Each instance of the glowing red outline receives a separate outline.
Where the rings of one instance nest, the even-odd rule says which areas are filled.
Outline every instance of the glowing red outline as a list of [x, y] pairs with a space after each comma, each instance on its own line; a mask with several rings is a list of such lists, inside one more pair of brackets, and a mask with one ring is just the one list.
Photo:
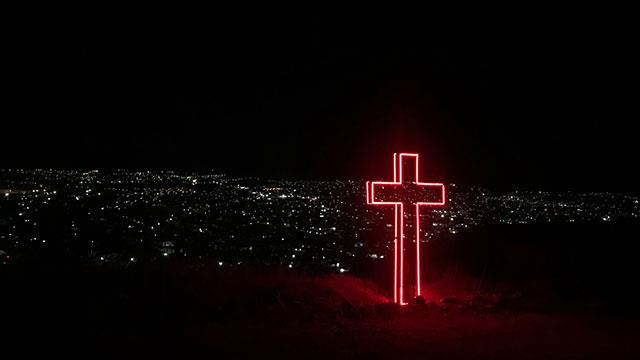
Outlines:
[[[421, 296], [420, 279], [420, 206], [441, 206], [445, 205], [445, 187], [443, 183], [423, 183], [419, 181], [419, 154], [415, 153], [394, 153], [393, 158], [394, 173], [393, 182], [377, 181], [366, 181], [366, 196], [367, 204], [372, 205], [394, 205], [394, 302], [405, 305], [403, 294], [403, 263], [404, 213], [404, 202], [375, 201], [375, 189], [376, 185], [401, 185], [403, 182], [403, 169], [402, 160], [403, 156], [410, 157], [415, 157], [415, 166], [416, 170], [415, 179], [415, 184], [419, 186], [434, 187], [440, 187], [442, 190], [442, 198], [441, 202], [416, 202], [416, 275], [416, 292], [417, 296]], [[397, 284], [398, 254], [398, 248], [400, 248], [400, 285]], [[398, 244], [398, 216], [400, 216], [400, 227], [399, 246]], [[400, 158], [398, 168], [398, 154]]]

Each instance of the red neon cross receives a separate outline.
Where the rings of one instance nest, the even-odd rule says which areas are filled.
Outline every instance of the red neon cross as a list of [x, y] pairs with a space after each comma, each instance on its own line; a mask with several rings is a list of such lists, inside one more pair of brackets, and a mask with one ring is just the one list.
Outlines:
[[[366, 194], [367, 204], [376, 205], [394, 205], [394, 302], [404, 305], [405, 274], [405, 267], [410, 264], [404, 264], [404, 241], [415, 241], [415, 278], [411, 279], [414, 286], [409, 286], [413, 296], [421, 296], [420, 283], [420, 206], [443, 206], [445, 202], [445, 188], [443, 183], [423, 183], [419, 181], [418, 159], [420, 155], [411, 153], [394, 153], [393, 163], [394, 169], [394, 182], [374, 181], [366, 181]], [[411, 170], [403, 171], [404, 166], [415, 167], [415, 174]], [[404, 212], [405, 207], [415, 207], [414, 212], [410, 211]], [[415, 226], [415, 233], [409, 230]], [[397, 225], [400, 218], [400, 226]]]

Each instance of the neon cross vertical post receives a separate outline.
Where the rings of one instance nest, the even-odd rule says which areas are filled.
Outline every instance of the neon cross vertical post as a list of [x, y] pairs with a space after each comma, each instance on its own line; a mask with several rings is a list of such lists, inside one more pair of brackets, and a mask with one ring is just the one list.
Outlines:
[[394, 292], [394, 302], [404, 305], [407, 299], [411, 299], [422, 295], [421, 288], [421, 271], [422, 267], [420, 249], [420, 207], [435, 206], [443, 206], [445, 202], [445, 187], [443, 183], [424, 183], [419, 181], [419, 155], [415, 153], [393, 153], [393, 181], [366, 181], [366, 204], [393, 206], [394, 210], [394, 270], [393, 274]]

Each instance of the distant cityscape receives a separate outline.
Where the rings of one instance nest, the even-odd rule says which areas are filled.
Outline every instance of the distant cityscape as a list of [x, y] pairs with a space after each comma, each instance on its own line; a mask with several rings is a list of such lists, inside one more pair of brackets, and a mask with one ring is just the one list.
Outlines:
[[[233, 177], [222, 174], [169, 171], [27, 170], [0, 170], [0, 264], [7, 264], [33, 255], [68, 256], [99, 264], [127, 264], [158, 259], [181, 257], [191, 261], [212, 262], [222, 267], [235, 266], [247, 262], [281, 265], [292, 268], [313, 264], [339, 272], [349, 272], [354, 261], [364, 258], [375, 261], [393, 253], [393, 210], [366, 205], [364, 181], [349, 180], [319, 181], [270, 180], [253, 177]], [[463, 187], [447, 183], [447, 206], [422, 213], [422, 240], [426, 242], [445, 236], [455, 236], [482, 225], [497, 224], [524, 224], [612, 222], [640, 217], [639, 197], [627, 194], [521, 191], [498, 193], [479, 187]]]

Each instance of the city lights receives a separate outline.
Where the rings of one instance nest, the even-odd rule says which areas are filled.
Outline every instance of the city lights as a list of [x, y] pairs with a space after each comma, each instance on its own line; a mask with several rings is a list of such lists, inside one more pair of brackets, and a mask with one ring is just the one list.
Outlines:
[[[0, 192], [11, 196], [0, 196], [0, 250], [14, 256], [32, 247], [55, 247], [61, 238], [71, 238], [77, 245], [74, 255], [100, 264], [113, 263], [129, 266], [155, 258], [170, 259], [178, 256], [201, 262], [224, 263], [224, 267], [254, 261], [288, 268], [294, 259], [292, 270], [314, 265], [336, 272], [349, 272], [358, 261], [390, 262], [399, 274], [399, 252], [392, 258], [396, 245], [387, 240], [399, 233], [403, 224], [404, 266], [404, 302], [418, 291], [410, 288], [419, 275], [411, 265], [420, 261], [417, 247], [435, 239], [462, 235], [476, 227], [490, 224], [611, 223], [622, 219], [640, 217], [640, 207], [637, 196], [617, 193], [553, 193], [542, 191], [514, 191], [497, 193], [485, 188], [447, 185], [446, 207], [435, 206], [427, 213], [418, 205], [403, 204], [406, 220], [399, 216], [399, 205], [384, 205], [394, 209], [394, 216], [366, 203], [392, 201], [386, 197], [408, 195], [413, 199], [420, 195], [433, 196], [427, 202], [437, 205], [443, 201], [440, 185], [424, 186], [415, 184], [398, 191], [392, 189], [399, 180], [400, 157], [408, 169], [417, 157], [396, 155], [396, 175], [391, 185], [383, 185], [355, 180], [313, 181], [230, 177], [222, 174], [119, 170], [108, 172], [83, 172], [71, 170], [3, 170], [0, 175], [5, 180]], [[45, 213], [69, 214], [63, 221], [46, 224], [41, 221]], [[418, 210], [422, 221], [419, 226], [409, 228]], [[117, 234], [121, 246], [114, 246], [113, 234]], [[412, 166], [404, 176], [416, 174]], [[191, 185], [195, 178], [198, 184], [195, 188]], [[417, 238], [420, 244], [409, 243]]]

